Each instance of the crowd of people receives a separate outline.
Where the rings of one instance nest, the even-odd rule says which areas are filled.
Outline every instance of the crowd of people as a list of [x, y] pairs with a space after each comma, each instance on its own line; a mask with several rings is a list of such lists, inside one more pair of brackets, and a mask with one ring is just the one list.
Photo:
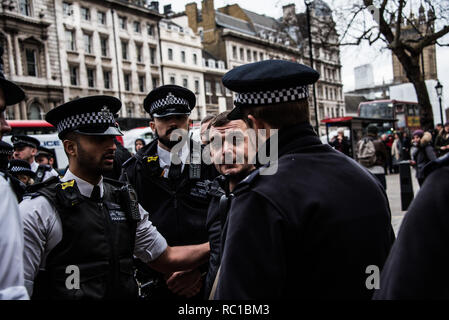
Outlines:
[[[411, 131], [410, 134], [404, 130], [384, 133], [378, 136], [378, 128], [374, 125], [370, 125], [367, 129], [367, 134], [357, 145], [357, 149], [355, 153], [355, 158], [371, 172], [378, 177], [385, 189], [386, 185], [385, 175], [399, 173], [399, 162], [407, 161], [416, 169], [416, 178], [420, 186], [423, 184], [425, 176], [423, 171], [425, 166], [430, 162], [449, 153], [449, 121], [444, 124], [437, 124], [434, 130], [425, 131], [420, 129]], [[332, 138], [329, 144], [335, 149], [349, 156], [352, 156], [350, 152], [351, 145], [349, 140], [344, 134], [344, 129], [340, 128], [337, 132], [336, 136]], [[374, 148], [373, 152], [369, 153], [369, 150], [363, 142], [367, 138], [373, 142]], [[372, 163], [368, 160], [373, 159]]]
[[[195, 93], [185, 88], [174, 85], [164, 85], [152, 90], [144, 100], [144, 110], [151, 116], [150, 126], [156, 137], [151, 143], [136, 141], [134, 155], [126, 154], [115, 137], [123, 135], [115, 119], [123, 103], [117, 98], [103, 95], [83, 97], [60, 105], [48, 112], [45, 117], [57, 130], [70, 164], [62, 176], [52, 174], [51, 155], [38, 154], [38, 143], [26, 136], [14, 136], [12, 147], [2, 143], [0, 181], [0, 299], [146, 299], [150, 300], [209, 299], [221, 300], [246, 299], [397, 299], [404, 297], [448, 297], [449, 282], [426, 281], [426, 277], [444, 276], [449, 265], [445, 232], [438, 233], [440, 241], [436, 241], [433, 228], [449, 229], [449, 223], [439, 223], [447, 208], [448, 155], [432, 160], [426, 145], [428, 134], [417, 130], [413, 135], [411, 157], [420, 171], [421, 157], [428, 157], [429, 164], [422, 168], [423, 179], [428, 179], [407, 214], [411, 222], [405, 223], [396, 242], [391, 222], [391, 213], [385, 189], [385, 164], [380, 156], [387, 148], [378, 135], [377, 126], [369, 126], [365, 137], [358, 144], [357, 163], [343, 154], [346, 150], [344, 132], [337, 137], [336, 149], [322, 143], [310, 123], [309, 86], [318, 80], [320, 74], [306, 65], [282, 60], [267, 60], [236, 67], [222, 78], [224, 86], [235, 93], [235, 109], [201, 120], [201, 143], [188, 136], [189, 116], [196, 103]], [[10, 129], [4, 118], [6, 108], [23, 100], [24, 92], [0, 73], [0, 138]], [[45, 158], [46, 171], [34, 171], [36, 156]], [[20, 197], [14, 195], [14, 180], [26, 185]], [[446, 151], [447, 129], [437, 143], [440, 152]], [[424, 214], [429, 206], [438, 219], [429, 222]], [[395, 147], [403, 153], [404, 139], [397, 138]], [[380, 281], [369, 270], [382, 270]], [[402, 270], [407, 276], [407, 282], [401, 281]], [[425, 220], [427, 228], [417, 229]], [[437, 243], [439, 250], [428, 250]], [[416, 259], [422, 254], [427, 256], [425, 260]], [[412, 285], [416, 277], [420, 285]], [[211, 161], [204, 161], [205, 153]]]

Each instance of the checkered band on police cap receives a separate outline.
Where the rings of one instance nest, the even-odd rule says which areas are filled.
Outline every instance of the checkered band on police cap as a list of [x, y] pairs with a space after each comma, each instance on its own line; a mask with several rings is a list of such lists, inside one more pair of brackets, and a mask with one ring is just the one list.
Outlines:
[[309, 97], [309, 93], [308, 86], [307, 85], [303, 86], [300, 86], [267, 91], [252, 92], [238, 93], [235, 100], [235, 104], [240, 104], [261, 105], [279, 103], [291, 101], [295, 101], [303, 99]]
[[74, 129], [82, 125], [105, 125], [103, 124], [114, 125], [115, 123], [115, 119], [113, 114], [109, 110], [105, 105], [100, 111], [77, 114], [67, 117], [61, 120], [57, 125], [58, 134], [66, 130]]
[[150, 107], [150, 114], [158, 113], [158, 111], [162, 110], [166, 107], [168, 106], [177, 105], [184, 106], [190, 110], [190, 108], [189, 104], [187, 100], [183, 98], [174, 96], [170, 91], [165, 98], [159, 99], [152, 103]]
[[23, 172], [28, 172], [32, 170], [19, 166], [13, 166], [7, 170], [9, 170], [9, 171], [14, 173]]

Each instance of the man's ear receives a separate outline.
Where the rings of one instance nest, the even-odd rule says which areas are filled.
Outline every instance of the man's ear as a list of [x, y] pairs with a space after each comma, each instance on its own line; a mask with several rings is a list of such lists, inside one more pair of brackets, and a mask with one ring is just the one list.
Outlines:
[[155, 124], [154, 120], [151, 120], [149, 123], [149, 125], [152, 131], [155, 132]]
[[250, 119], [252, 121], [253, 125], [253, 129], [257, 130], [264, 129], [270, 129], [270, 128], [267, 123], [260, 119], [255, 118], [253, 115], [249, 114], [248, 115], [248, 119]]
[[31, 150], [31, 154], [32, 156], [36, 156], [37, 152], [37, 148], [32, 148]]
[[77, 144], [75, 141], [69, 140], [64, 140], [63, 143], [66, 154], [72, 157], [76, 157], [77, 153]]

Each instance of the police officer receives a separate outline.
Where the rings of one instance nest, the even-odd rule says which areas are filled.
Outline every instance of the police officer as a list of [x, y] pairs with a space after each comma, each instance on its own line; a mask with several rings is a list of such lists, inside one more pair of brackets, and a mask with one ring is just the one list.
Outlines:
[[12, 176], [13, 176], [19, 180], [24, 184], [27, 186], [34, 184], [34, 180], [36, 176], [36, 175], [31, 169], [31, 167], [28, 162], [18, 159], [14, 159], [10, 161], [8, 170]]
[[[0, 195], [1, 195], [0, 208], [0, 300], [25, 299], [29, 298], [24, 286], [23, 267], [23, 232], [17, 205], [17, 200], [10, 186], [9, 179], [5, 174], [3, 170], [0, 170]], [[6, 79], [3, 73], [3, 62], [2, 58], [3, 52], [3, 48], [0, 43], [0, 142], [5, 133], [9, 132], [11, 128], [7, 123], [5, 117], [6, 107], [18, 103], [24, 99], [25, 95], [22, 89], [12, 82]]]
[[[153, 117], [149, 125], [158, 138], [142, 148], [125, 164], [122, 179], [130, 182], [137, 192], [140, 203], [144, 209], [151, 213], [152, 222], [164, 236], [170, 245], [181, 245], [202, 243], [209, 240], [206, 228], [207, 209], [210, 199], [206, 191], [207, 183], [212, 180], [218, 175], [212, 165], [201, 164], [201, 146], [196, 142], [185, 137], [180, 141], [173, 135], [177, 129], [187, 133], [190, 113], [195, 106], [196, 101], [194, 93], [187, 89], [174, 85], [165, 85], [152, 90], [144, 100], [144, 109]], [[201, 278], [207, 270], [207, 264], [201, 268], [184, 273], [174, 274], [167, 282], [173, 293], [187, 297], [197, 294], [201, 284]], [[162, 280], [162, 285], [157, 289], [153, 289], [152, 295], [159, 299], [174, 298]], [[161, 276], [149, 270], [143, 270], [149, 278], [154, 277], [159, 280]], [[172, 161], [177, 155], [178, 161]]]
[[[366, 286], [369, 266], [382, 267], [394, 238], [387, 196], [376, 179], [352, 160], [327, 145], [323, 145], [309, 123], [308, 86], [318, 80], [319, 74], [314, 70], [302, 64], [280, 60], [268, 60], [234, 68], [223, 77], [223, 84], [229, 89], [236, 92], [235, 109], [228, 115], [228, 119], [248, 118], [259, 138], [257, 158], [263, 166], [253, 172], [235, 187], [225, 227], [226, 236], [215, 295], [215, 299], [260, 299], [264, 298], [285, 299], [369, 299], [372, 295], [371, 286]], [[269, 161], [264, 164], [260, 142], [265, 143], [266, 149], [271, 151]], [[264, 139], [263, 128], [268, 139]]]
[[[206, 260], [208, 256], [208, 244], [182, 247], [168, 247], [166, 241], [148, 219], [148, 212], [138, 205], [135, 194], [129, 186], [123, 183], [102, 177], [102, 173], [112, 169], [115, 150], [114, 136], [121, 135], [113, 116], [122, 107], [119, 99], [106, 96], [91, 96], [70, 101], [48, 112], [45, 119], [56, 127], [69, 160], [69, 167], [61, 181], [56, 177], [47, 180], [43, 183], [32, 186], [29, 196], [19, 206], [24, 225], [25, 248], [24, 252], [25, 268], [25, 282], [30, 294], [37, 298], [68, 299], [100, 299], [117, 298], [132, 299], [137, 297], [138, 289], [133, 277], [133, 254], [160, 272], [171, 272], [195, 267]], [[71, 272], [75, 272], [73, 282], [66, 280]], [[74, 285], [67, 285], [68, 281]]]
[[449, 219], [448, 215], [449, 201], [449, 154], [445, 155], [431, 162], [424, 167], [424, 174], [425, 182], [409, 208], [405, 216], [398, 234], [398, 238], [392, 248], [381, 275], [380, 288], [374, 295], [375, 300], [404, 300], [408, 299], [419, 300], [427, 299], [438, 300], [449, 300], [449, 278], [447, 272], [449, 268]]
[[54, 164], [55, 156], [53, 151], [49, 149], [39, 145], [37, 153], [35, 157], [36, 162], [40, 165], [47, 165], [53, 168]]
[[11, 140], [14, 146], [14, 158], [26, 161], [30, 164], [32, 171], [36, 173], [36, 177], [35, 182], [39, 183], [48, 179], [54, 176], [58, 176], [58, 174], [51, 166], [47, 165], [40, 165], [36, 162], [35, 157], [38, 151], [40, 144], [39, 140], [29, 136], [25, 135], [14, 135]]

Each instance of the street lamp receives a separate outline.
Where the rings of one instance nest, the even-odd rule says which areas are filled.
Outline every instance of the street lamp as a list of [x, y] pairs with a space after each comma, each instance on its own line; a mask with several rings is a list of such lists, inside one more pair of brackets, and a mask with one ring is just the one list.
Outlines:
[[439, 101], [440, 113], [441, 123], [443, 124], [444, 120], [443, 122], [442, 100], [441, 102], [442, 97], [443, 87], [439, 81], [438, 81], [436, 86], [435, 87]]
[[[312, 46], [311, 30], [310, 15], [310, 11], [309, 7], [312, 3], [314, 1], [310, 0], [304, 0], [304, 2], [306, 6], [307, 19], [308, 31], [309, 49], [310, 63], [310, 67], [314, 69], [314, 64]], [[313, 85], [313, 98], [315, 114], [316, 127], [316, 131], [318, 135], [320, 135], [319, 130], [318, 114], [316, 96], [316, 91], [315, 82]]]

